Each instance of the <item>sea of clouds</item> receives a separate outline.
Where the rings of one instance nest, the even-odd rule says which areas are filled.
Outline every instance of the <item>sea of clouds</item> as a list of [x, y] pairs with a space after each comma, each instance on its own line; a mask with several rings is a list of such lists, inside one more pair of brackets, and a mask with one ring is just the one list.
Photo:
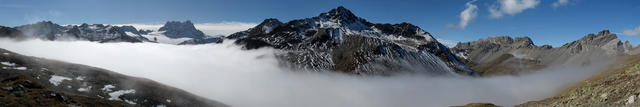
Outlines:
[[248, 107], [397, 107], [453, 106], [476, 102], [489, 102], [504, 106], [511, 106], [529, 101], [538, 100], [552, 96], [577, 83], [597, 73], [609, 64], [592, 63], [588, 66], [580, 65], [566, 65], [550, 67], [536, 73], [518, 76], [502, 76], [481, 78], [477, 77], [437, 77], [422, 75], [366, 76], [357, 76], [326, 72], [317, 72], [295, 71], [281, 67], [274, 55], [278, 50], [266, 48], [255, 50], [244, 50], [228, 41], [221, 44], [214, 44], [182, 46], [152, 43], [99, 43], [82, 41], [62, 42], [37, 40], [15, 41], [0, 38], [0, 47], [21, 54], [88, 65], [103, 68], [127, 75], [147, 78], [188, 91], [195, 94], [233, 106]]

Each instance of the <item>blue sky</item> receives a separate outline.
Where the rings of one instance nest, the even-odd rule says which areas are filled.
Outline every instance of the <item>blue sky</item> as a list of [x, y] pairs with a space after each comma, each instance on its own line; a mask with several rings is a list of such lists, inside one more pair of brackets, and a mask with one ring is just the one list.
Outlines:
[[[294, 19], [312, 17], [341, 5], [349, 9], [357, 15], [371, 22], [384, 23], [394, 23], [407, 22], [417, 25], [431, 33], [438, 38], [455, 41], [469, 41], [496, 35], [527, 36], [532, 38], [537, 45], [548, 44], [558, 46], [571, 41], [576, 40], [589, 33], [596, 33], [604, 29], [608, 29], [615, 33], [623, 40], [628, 40], [637, 45], [640, 41], [640, 27], [640, 0], [481, 0], [470, 2], [471, 0], [114, 0], [0, 0], [0, 26], [16, 26], [31, 23], [42, 20], [50, 20], [56, 23], [63, 24], [95, 23], [112, 24], [142, 23], [157, 24], [172, 20], [191, 20], [196, 23], [244, 22], [249, 23], [259, 23], [266, 18], [276, 18], [285, 22]], [[461, 23], [461, 13], [471, 7], [470, 12], [476, 14], [466, 18], [471, 20], [462, 28]], [[490, 12], [491, 8], [498, 12]], [[624, 37], [623, 32], [628, 35]]]

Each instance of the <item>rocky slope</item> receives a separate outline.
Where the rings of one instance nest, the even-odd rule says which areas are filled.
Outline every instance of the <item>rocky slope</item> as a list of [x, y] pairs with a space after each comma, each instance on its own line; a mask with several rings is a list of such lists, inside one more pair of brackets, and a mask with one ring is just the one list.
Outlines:
[[26, 36], [20, 31], [16, 29], [8, 27], [2, 26], [0, 26], [0, 37], [13, 38], [26, 38]]
[[285, 51], [277, 56], [286, 64], [290, 64], [294, 69], [304, 69], [317, 71], [332, 70], [354, 74], [373, 75], [388, 75], [400, 72], [408, 72], [438, 74], [452, 74], [475, 75], [474, 71], [467, 67], [462, 63], [450, 52], [448, 48], [441, 44], [427, 32], [414, 25], [408, 23], [394, 24], [381, 24], [371, 23], [355, 15], [343, 7], [338, 7], [315, 17], [303, 19], [293, 20], [286, 23], [282, 23], [276, 19], [267, 19], [257, 26], [246, 31], [239, 32], [226, 37], [229, 39], [234, 39], [236, 44], [242, 45], [246, 49], [254, 49], [264, 47], [270, 47]]
[[52, 91], [46, 88], [42, 85], [33, 81], [36, 81], [24, 75], [17, 75], [17, 76], [6, 78], [0, 82], [0, 87], [3, 87], [0, 90], [0, 104], [4, 106], [64, 106], [122, 106], [127, 105], [123, 102], [110, 100], [92, 97], [73, 95]]
[[548, 107], [555, 106], [559, 107], [568, 106], [606, 106], [611, 107], [616, 106], [620, 107], [621, 106], [635, 107], [640, 106], [640, 81], [640, 59], [640, 55], [632, 55], [619, 58], [618, 66], [611, 69], [601, 74], [594, 76], [580, 84], [577, 85], [553, 97], [537, 101], [531, 101], [517, 106], [524, 107], [537, 107], [544, 106]]
[[479, 72], [484, 75], [492, 75], [517, 74], [525, 72], [538, 70], [550, 65], [559, 65], [571, 63], [588, 63], [591, 58], [598, 57], [606, 57], [624, 55], [628, 54], [631, 50], [631, 46], [629, 42], [621, 42], [616, 35], [611, 33], [607, 30], [603, 30], [597, 34], [590, 34], [580, 39], [564, 45], [563, 46], [554, 48], [548, 45], [538, 46], [533, 43], [529, 37], [521, 37], [513, 38], [506, 36], [492, 37], [475, 41], [463, 43], [460, 43], [452, 49], [460, 59], [465, 59], [464, 62]]
[[142, 42], [149, 41], [148, 39], [138, 35], [146, 32], [137, 30], [131, 26], [115, 26], [99, 24], [95, 24], [89, 25], [89, 24], [61, 26], [50, 21], [37, 22], [38, 23], [19, 26], [15, 28], [21, 31], [26, 35], [30, 37], [43, 39], [48, 40], [84, 40], [104, 43], [107, 42]]
[[100, 105], [109, 106], [187, 106], [193, 107], [202, 106], [226, 106], [224, 104], [197, 96], [176, 88], [171, 87], [146, 79], [127, 76], [98, 68], [33, 57], [25, 56], [2, 49], [0, 49], [0, 78], [1, 82], [0, 86], [0, 104], [22, 106], [38, 106], [41, 104], [67, 106], [96, 106]]

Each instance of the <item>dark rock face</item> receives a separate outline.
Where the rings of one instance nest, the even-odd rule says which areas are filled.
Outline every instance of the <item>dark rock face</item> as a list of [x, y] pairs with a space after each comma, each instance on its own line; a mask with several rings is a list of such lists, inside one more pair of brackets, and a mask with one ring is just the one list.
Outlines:
[[356, 16], [344, 7], [338, 7], [315, 17], [290, 21], [286, 23], [282, 23], [275, 19], [267, 19], [259, 25], [246, 31], [239, 32], [226, 37], [229, 39], [237, 39], [235, 43], [241, 45], [246, 49], [254, 49], [264, 47], [272, 47], [286, 52], [276, 56], [287, 64], [284, 65], [292, 64], [294, 68], [318, 71], [331, 70], [355, 74], [372, 75], [389, 75], [400, 72], [428, 73], [433, 74], [452, 74], [475, 75], [474, 71], [467, 67], [462, 63], [443, 45], [437, 41], [427, 32], [414, 25], [408, 23], [394, 24], [374, 24]]
[[[95, 24], [89, 25], [90, 24], [75, 25], [61, 26], [57, 24], [53, 23], [49, 21], [38, 22], [38, 23], [20, 26], [15, 28], [23, 32], [30, 37], [39, 38], [47, 40], [84, 40], [104, 43], [105, 42], [140, 42], [149, 41], [148, 39], [138, 35], [142, 33], [131, 26], [115, 26], [99, 24]], [[128, 35], [127, 32], [133, 33], [132, 35]]]
[[182, 37], [191, 38], [201, 38], [205, 37], [205, 34], [199, 30], [197, 30], [191, 21], [188, 20], [184, 22], [175, 21], [171, 21], [167, 22], [164, 26], [159, 29], [158, 31], [165, 31], [163, 34], [170, 38], [184, 38]]
[[222, 43], [224, 38], [225, 37], [206, 37], [202, 38], [197, 38], [189, 40], [184, 41], [178, 44], [179, 45], [195, 45], [200, 44], [217, 43]]
[[[554, 48], [549, 45], [537, 46], [527, 37], [518, 37], [514, 39], [510, 37], [506, 36], [490, 37], [486, 39], [482, 39], [475, 41], [457, 44], [453, 49], [454, 53], [460, 57], [468, 65], [480, 72], [490, 71], [494, 73], [503, 72], [513, 72], [508, 74], [517, 74], [516, 70], [524, 72], [529, 71], [534, 71], [545, 67], [550, 64], [562, 64], [571, 63], [588, 62], [588, 59], [594, 57], [604, 57], [622, 55], [630, 53], [631, 47], [627, 44], [621, 42], [615, 34], [611, 34], [608, 30], [604, 30], [596, 34], [590, 34], [580, 39], [564, 45], [563, 46]], [[519, 69], [515, 69], [513, 66], [518, 66]], [[506, 55], [511, 57], [503, 57]], [[483, 69], [485, 68], [492, 68], [490, 69]]]
[[207, 107], [226, 106], [224, 104], [194, 95], [183, 90], [161, 84], [151, 80], [128, 76], [102, 69], [88, 66], [26, 56], [0, 49], [0, 69], [0, 80], [2, 80], [0, 86], [0, 105], [24, 105], [41, 106], [38, 104], [55, 105], [80, 105], [95, 106], [99, 105], [112, 106], [161, 106], [159, 105], [172, 106]]
[[0, 37], [17, 38], [25, 38], [26, 36], [20, 31], [16, 29], [8, 27], [2, 26], [0, 26]]

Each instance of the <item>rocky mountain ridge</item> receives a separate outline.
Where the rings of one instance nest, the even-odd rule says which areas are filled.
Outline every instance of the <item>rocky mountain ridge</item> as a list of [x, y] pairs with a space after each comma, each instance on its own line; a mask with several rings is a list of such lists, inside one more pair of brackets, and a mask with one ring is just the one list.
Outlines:
[[[499, 74], [518, 74], [514, 71], [534, 71], [543, 68], [548, 65], [552, 64], [585, 63], [589, 62], [589, 58], [615, 56], [625, 55], [629, 54], [632, 47], [629, 42], [622, 42], [618, 39], [616, 34], [609, 33], [609, 30], [604, 30], [596, 34], [589, 34], [578, 40], [565, 44], [560, 47], [553, 47], [549, 45], [538, 46], [534, 44], [529, 37], [518, 37], [514, 38], [506, 36], [491, 37], [470, 42], [460, 43], [453, 47], [454, 53], [468, 65], [480, 72], [490, 71]], [[514, 67], [514, 63], [519, 64]], [[490, 76], [492, 73], [488, 73]]]
[[140, 31], [131, 26], [116, 26], [99, 24], [95, 24], [89, 25], [90, 24], [72, 25], [62, 26], [54, 23], [50, 21], [43, 21], [38, 23], [19, 26], [15, 28], [21, 31], [26, 35], [30, 37], [38, 38], [48, 40], [84, 40], [104, 43], [107, 42], [148, 42], [148, 39], [138, 35], [132, 35], [135, 34], [140, 34], [145, 31]]
[[450, 74], [475, 75], [475, 72], [456, 59], [454, 55], [443, 45], [436, 40], [427, 32], [414, 25], [408, 23], [392, 24], [378, 24], [369, 22], [355, 15], [349, 10], [341, 6], [314, 17], [289, 21], [284, 24], [276, 19], [267, 19], [257, 26], [248, 30], [235, 33], [226, 38], [236, 40], [235, 43], [241, 45], [246, 49], [254, 49], [264, 47], [270, 47], [285, 51], [284, 53], [278, 55], [279, 59], [291, 65], [296, 69], [304, 69], [318, 71], [323, 71], [327, 70], [344, 72], [353, 74], [372, 75], [390, 75], [399, 72], [430, 73], [431, 74]]

